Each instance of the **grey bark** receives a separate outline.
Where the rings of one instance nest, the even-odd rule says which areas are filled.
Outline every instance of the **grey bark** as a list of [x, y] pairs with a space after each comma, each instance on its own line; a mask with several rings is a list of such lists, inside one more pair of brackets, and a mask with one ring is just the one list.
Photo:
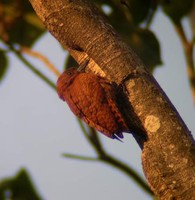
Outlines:
[[151, 74], [149, 74], [144, 65], [131, 49], [131, 48], [124, 43], [121, 38], [109, 24], [104, 16], [90, 1], [84, 0], [30, 0], [30, 1], [36, 12], [46, 27], [54, 36], [70, 53], [78, 63], [82, 63], [84, 60], [89, 59], [88, 70], [105, 77], [111, 81], [115, 82], [119, 85], [122, 84], [128, 99], [128, 106], [122, 109], [129, 126], [133, 127], [134, 131], [133, 135], [142, 149], [142, 162], [145, 175], [151, 188], [157, 197], [162, 200], [176, 199], [189, 200], [195, 199], [195, 143], [189, 130], [172, 104]]

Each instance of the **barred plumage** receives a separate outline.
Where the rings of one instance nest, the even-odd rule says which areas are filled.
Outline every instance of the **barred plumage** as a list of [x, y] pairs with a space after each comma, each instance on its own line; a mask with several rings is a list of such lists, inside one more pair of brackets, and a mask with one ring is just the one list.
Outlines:
[[62, 100], [66, 101], [73, 113], [84, 121], [90, 126], [96, 129], [101, 132], [105, 135], [111, 138], [123, 138], [122, 132], [128, 132], [127, 126], [118, 108], [116, 101], [117, 96], [116, 95], [117, 87], [115, 83], [111, 83], [105, 79], [92, 73], [79, 72], [75, 68], [71, 68], [62, 73], [57, 82], [57, 91], [59, 96]]

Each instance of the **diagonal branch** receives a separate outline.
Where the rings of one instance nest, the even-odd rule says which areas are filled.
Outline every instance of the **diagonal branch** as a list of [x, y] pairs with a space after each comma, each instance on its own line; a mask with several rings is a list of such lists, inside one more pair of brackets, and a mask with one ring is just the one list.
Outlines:
[[159, 199], [180, 199], [191, 200], [195, 195], [195, 179], [192, 179], [195, 175], [195, 143], [190, 132], [174, 107], [164, 92], [153, 77], [146, 69], [143, 64], [130, 47], [125, 44], [121, 38], [110, 25], [102, 13], [94, 6], [93, 2], [86, 0], [76, 0], [72, 1], [66, 0], [30, 0], [37, 14], [41, 19], [47, 28], [70, 53], [79, 64], [84, 59], [88, 58], [90, 61], [87, 69], [108, 79], [122, 86], [126, 99], [121, 98], [121, 105], [120, 109], [124, 116], [124, 118], [138, 143], [142, 148], [142, 162], [145, 175], [151, 188]]

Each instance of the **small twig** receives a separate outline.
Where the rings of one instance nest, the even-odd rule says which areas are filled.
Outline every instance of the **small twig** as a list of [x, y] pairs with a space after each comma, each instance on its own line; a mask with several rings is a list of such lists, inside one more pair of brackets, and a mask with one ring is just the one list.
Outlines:
[[81, 120], [77, 118], [78, 122], [80, 127], [83, 132], [83, 133], [88, 141], [94, 149], [98, 155], [104, 155], [105, 153], [105, 151], [103, 147], [102, 143], [101, 143], [96, 130], [95, 129], [88, 126], [87, 125], [88, 130], [88, 132], [85, 128], [82, 121]]
[[119, 160], [115, 158], [114, 157], [107, 154], [105, 155], [107, 156], [101, 157], [100, 158], [101, 161], [106, 163], [112, 166], [113, 166], [121, 171], [127, 175], [132, 179], [145, 191], [150, 195], [152, 196], [154, 195], [150, 188], [149, 187], [140, 175], [138, 175], [138, 173], [130, 167]]
[[150, 195], [153, 195], [152, 191], [150, 189], [146, 183], [137, 173], [137, 172], [127, 165], [125, 164], [121, 161], [108, 154], [104, 149], [101, 142], [100, 141], [96, 130], [88, 126], [88, 130], [85, 128], [81, 120], [78, 119], [78, 122], [80, 126], [82, 131], [94, 150], [95, 150], [97, 154], [97, 158], [88, 157], [76, 155], [68, 154], [62, 154], [65, 156], [69, 158], [91, 161], [98, 161], [103, 162], [107, 164], [116, 168], [126, 174], [132, 179]]
[[81, 160], [90, 161], [99, 161], [99, 159], [97, 158], [89, 157], [85, 156], [81, 156], [72, 154], [68, 154], [66, 153], [61, 155], [65, 156], [64, 157], [68, 158]]
[[49, 61], [49, 59], [39, 52], [34, 51], [31, 49], [27, 47], [21, 47], [20, 52], [21, 50], [21, 52], [34, 57], [38, 59], [44, 63], [45, 65], [46, 66], [47, 66], [50, 71], [54, 73], [57, 77], [59, 77], [61, 73], [57, 70], [53, 64]]
[[27, 67], [35, 74], [45, 82], [52, 88], [55, 90], [56, 90], [56, 87], [54, 83], [50, 80], [43, 74], [32, 65], [28, 60], [24, 58], [20, 51], [19, 51], [16, 49], [15, 49], [13, 45], [9, 44], [6, 43], [5, 45], [7, 46], [12, 53], [14, 53], [17, 58]]
[[145, 29], [149, 29], [152, 23], [157, 10], [157, 2], [155, 1], [150, 2], [152, 3], [151, 6], [149, 13], [146, 19], [145, 25]]
[[185, 33], [182, 25], [181, 22], [177, 22], [179, 23], [174, 23], [175, 28], [178, 34], [182, 44], [185, 56], [186, 64], [188, 79], [190, 84], [192, 96], [195, 105], [195, 66], [193, 58], [193, 52], [194, 42], [194, 38], [190, 41], [188, 41], [188, 40]]
[[84, 126], [82, 122], [79, 118], [76, 118], [79, 125], [83, 133], [87, 140], [89, 140], [89, 136], [87, 131]]
[[91, 145], [95, 147], [96, 152], [98, 152], [103, 151], [103, 147], [99, 139], [97, 132], [94, 128], [92, 128], [87, 125], [88, 130], [86, 130], [82, 121], [78, 118], [77, 119], [80, 127], [83, 132], [84, 135], [88, 141], [89, 141]]
[[66, 153], [62, 155], [67, 158], [75, 159], [87, 161], [97, 161], [105, 163], [108, 165], [112, 166], [116, 168], [124, 173], [132, 179], [144, 190], [150, 195], [153, 196], [153, 194], [149, 187], [148, 186], [143, 179], [139, 176], [137, 172], [131, 168], [130, 167], [119, 160], [110, 155], [104, 153], [103, 155], [99, 154], [100, 155], [96, 158], [93, 157], [83, 156], [71, 154], [68, 154]]

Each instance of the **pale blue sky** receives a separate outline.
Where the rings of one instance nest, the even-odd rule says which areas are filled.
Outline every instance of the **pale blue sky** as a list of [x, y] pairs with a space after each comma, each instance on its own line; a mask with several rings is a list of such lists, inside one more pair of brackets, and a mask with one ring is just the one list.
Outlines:
[[[10, 54], [11, 58], [11, 65], [6, 78], [0, 86], [0, 125], [1, 129], [0, 152], [1, 163], [0, 168], [0, 178], [13, 175], [22, 167], [26, 167], [30, 172], [37, 187], [44, 199], [49, 200], [65, 200], [90, 199], [97, 200], [101, 199], [114, 200], [122, 199], [124, 200], [135, 199], [144, 200], [151, 199], [130, 180], [123, 173], [104, 164], [66, 159], [61, 156], [63, 152], [94, 156], [93, 151], [88, 144], [82, 134], [73, 115], [69, 110], [66, 104], [59, 99], [56, 93], [20, 63], [15, 57]], [[186, 74], [184, 58], [180, 43], [172, 27], [166, 17], [159, 12], [152, 27], [159, 38], [162, 50], [162, 59], [164, 63], [164, 67], [159, 67], [155, 72], [155, 77], [167, 94], [194, 135], [195, 127], [195, 110], [193, 106]], [[126, 134], [123, 143], [109, 139], [101, 135], [103, 143], [107, 150], [142, 173], [141, 160], [141, 151], [131, 135]], [[58, 69], [62, 71], [65, 56], [56, 40], [51, 35], [47, 34], [34, 47], [35, 50], [44, 53]], [[56, 77], [50, 72], [45, 67], [41, 62], [33, 61], [38, 68], [46, 73], [52, 80], [56, 81]], [[188, 28], [187, 20], [184, 27]]]

